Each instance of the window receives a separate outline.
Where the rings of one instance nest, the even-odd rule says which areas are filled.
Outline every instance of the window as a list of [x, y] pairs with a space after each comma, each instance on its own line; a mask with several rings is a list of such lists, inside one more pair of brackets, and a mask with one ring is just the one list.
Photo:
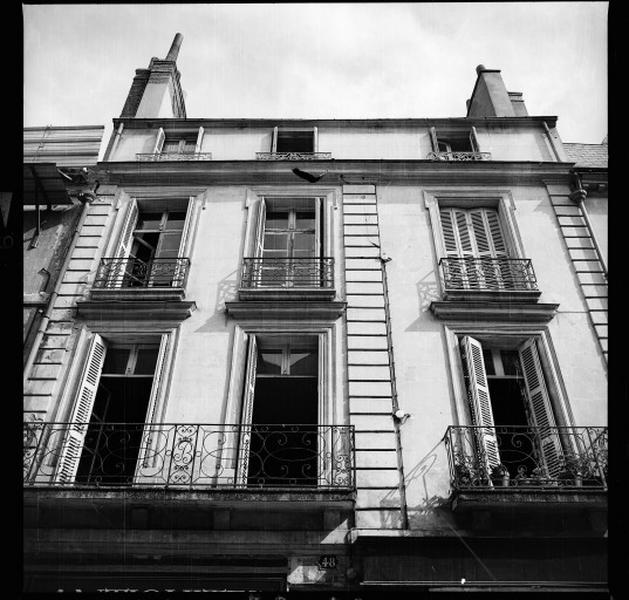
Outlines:
[[563, 453], [562, 445], [536, 339], [531, 337], [516, 347], [489, 341], [481, 342], [467, 334], [460, 339], [460, 344], [467, 394], [478, 454], [486, 471], [490, 473], [501, 464], [505, 466], [511, 479], [530, 477], [535, 470], [545, 477], [556, 477], [561, 469]]
[[426, 194], [426, 205], [429, 209], [433, 233], [446, 299], [462, 299], [479, 297], [479, 293], [488, 293], [488, 300], [494, 292], [509, 293], [514, 298], [536, 300], [540, 295], [531, 261], [524, 258], [513, 214], [513, 204], [507, 194], [484, 196], [481, 191], [457, 194], [447, 193], [438, 197], [430, 193]]
[[278, 153], [313, 153], [317, 151], [317, 128], [297, 129], [288, 129], [276, 127], [274, 129], [271, 152]]
[[476, 128], [462, 129], [440, 128], [430, 127], [430, 134], [432, 151], [427, 158], [438, 160], [458, 161], [475, 160], [485, 160], [490, 158], [490, 154], [486, 152], [480, 152]]
[[158, 399], [164, 379], [165, 364], [171, 349], [170, 334], [148, 340], [144, 343], [127, 344], [107, 343], [99, 334], [94, 334], [89, 344], [86, 360], [78, 384], [78, 388], [67, 429], [66, 436], [57, 467], [55, 480], [59, 483], [75, 482], [88, 485], [125, 485], [133, 483], [140, 455], [149, 449], [143, 442], [143, 434], [146, 423], [153, 423], [157, 412]]
[[323, 256], [324, 240], [324, 226], [322, 216], [322, 198], [286, 197], [266, 197], [259, 200], [256, 228], [255, 244], [253, 250], [254, 256], [245, 259], [245, 267], [241, 283], [242, 287], [269, 288], [333, 288], [333, 263], [331, 258]]
[[125, 288], [142, 287], [183, 287], [187, 273], [189, 259], [185, 256], [193, 211], [189, 209], [192, 201], [185, 199], [142, 199], [139, 204], [135, 199], [131, 199], [116, 246], [115, 256], [103, 261], [105, 273], [100, 272], [97, 278], [99, 282], [104, 279], [106, 287], [121, 287]]
[[286, 485], [313, 486], [317, 484], [318, 464], [318, 442], [319, 434], [317, 426], [319, 409], [318, 392], [318, 338], [314, 336], [272, 336], [264, 337], [250, 336], [246, 378], [247, 384], [243, 406], [242, 423], [246, 426], [241, 443], [240, 478], [249, 485], [281, 486]]
[[[209, 158], [209, 155], [201, 155], [204, 135], [204, 128], [200, 127], [194, 130], [183, 130], [173, 129], [165, 130], [160, 127], [157, 131], [152, 152], [153, 159], [162, 160], [189, 160], [198, 158], [202, 156]], [[139, 155], [143, 157], [146, 155]]]

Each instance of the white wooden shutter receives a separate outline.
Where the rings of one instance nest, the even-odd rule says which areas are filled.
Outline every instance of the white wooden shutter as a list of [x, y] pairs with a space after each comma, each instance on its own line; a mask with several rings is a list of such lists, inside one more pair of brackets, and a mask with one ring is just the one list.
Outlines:
[[266, 203], [264, 198], [261, 198], [257, 207], [255, 236], [253, 254], [256, 257], [263, 257], [266, 211]]
[[555, 477], [561, 469], [562, 451], [561, 442], [557, 431], [552, 407], [549, 394], [547, 389], [535, 339], [531, 338], [524, 343], [518, 350], [523, 371], [528, 403], [528, 411], [531, 424], [536, 430], [543, 465], [546, 470], [546, 476]]
[[55, 483], [70, 483], [76, 475], [86, 434], [98, 388], [106, 352], [106, 344], [100, 335], [94, 334], [89, 346], [86, 360], [81, 377], [75, 402], [70, 418], [70, 423], [55, 474]]
[[139, 212], [137, 202], [135, 198], [131, 198], [125, 214], [124, 219], [117, 243], [115, 255], [115, 261], [109, 272], [107, 286], [110, 287], [117, 287], [122, 285], [125, 272], [128, 266], [130, 270], [132, 265], [127, 265], [127, 261], [121, 259], [127, 259], [130, 254], [133, 241], [133, 233], [136, 227]]
[[469, 137], [470, 145], [471, 148], [473, 152], [478, 152], [480, 151], [480, 147], [478, 141], [477, 132], [476, 128], [472, 125]]
[[156, 431], [154, 425], [158, 425], [157, 420], [157, 412], [166, 382], [165, 371], [171, 352], [173, 335], [167, 334], [162, 334], [154, 373], [150, 396], [145, 421], [147, 425], [143, 433], [143, 439], [136, 467], [136, 474], [134, 480], [137, 481], [140, 476], [150, 474], [144, 469], [154, 467], [166, 459], [164, 454], [158, 456], [157, 445], [161, 434]]
[[195, 151], [197, 154], [202, 152], [202, 148], [204, 133], [204, 128], [200, 125], [196, 142]]
[[469, 336], [464, 336], [461, 341], [462, 353], [467, 368], [468, 380], [468, 395], [473, 422], [476, 427], [476, 439], [481, 451], [481, 462], [487, 473], [491, 473], [491, 469], [500, 464], [498, 445], [494, 421], [481, 343]]
[[430, 134], [432, 150], [433, 152], [437, 152], [439, 151], [438, 140], [437, 136], [436, 129], [435, 127], [430, 127]]
[[160, 127], [157, 132], [156, 137], [155, 144], [153, 150], [153, 154], [159, 154], [162, 150], [163, 145], [165, 140], [165, 134], [163, 128]]
[[257, 367], [257, 342], [255, 334], [249, 334], [249, 342], [247, 354], [247, 358], [245, 382], [241, 415], [241, 431], [239, 449], [237, 480], [241, 485], [246, 485], [247, 479], [251, 438], [251, 430], [255, 390]]
[[318, 152], [318, 127], [314, 127], [313, 130], [313, 152]]
[[277, 152], [278, 133], [279, 129], [276, 125], [273, 129], [273, 131], [271, 143], [271, 152]]

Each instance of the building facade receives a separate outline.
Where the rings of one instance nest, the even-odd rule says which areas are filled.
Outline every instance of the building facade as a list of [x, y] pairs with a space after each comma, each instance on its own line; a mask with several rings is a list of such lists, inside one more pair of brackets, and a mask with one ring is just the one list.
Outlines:
[[589, 594], [606, 591], [607, 432], [606, 259], [606, 170], [589, 171], [561, 141], [553, 116], [528, 116], [521, 93], [507, 92], [499, 71], [480, 66], [465, 117], [434, 119], [188, 119], [176, 63], [182, 39], [178, 33], [167, 56], [138, 71], [102, 159], [91, 171], [98, 183], [68, 248], [59, 292], [25, 375], [25, 587], [26, 591], [179, 590], [183, 589], [342, 592], [547, 590]]

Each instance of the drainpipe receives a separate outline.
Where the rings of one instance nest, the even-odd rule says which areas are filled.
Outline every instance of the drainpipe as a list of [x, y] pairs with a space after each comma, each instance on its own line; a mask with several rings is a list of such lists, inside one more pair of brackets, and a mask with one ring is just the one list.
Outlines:
[[585, 205], [585, 199], [587, 195], [587, 191], [582, 186], [580, 175], [575, 171], [573, 171], [577, 188], [570, 196], [571, 199], [577, 203], [581, 211], [599, 261], [604, 272], [605, 279], [608, 280], [608, 273], [607, 266], [600, 248], [597, 242]]
[[25, 385], [34, 362], [38, 350], [50, 320], [53, 308], [59, 293], [64, 275], [68, 267], [80, 231], [87, 216], [90, 205], [96, 198], [93, 192], [79, 194], [79, 199], [83, 204], [83, 209], [69, 245], [63, 264], [59, 272], [59, 276], [54, 289], [51, 293], [49, 299], [45, 314], [41, 317], [39, 328], [33, 342], [26, 362], [24, 368], [24, 385]]

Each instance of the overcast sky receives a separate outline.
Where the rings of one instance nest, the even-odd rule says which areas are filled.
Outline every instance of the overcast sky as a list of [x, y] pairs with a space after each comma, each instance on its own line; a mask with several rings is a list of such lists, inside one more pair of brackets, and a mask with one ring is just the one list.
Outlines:
[[24, 6], [24, 126], [105, 124], [108, 138], [112, 119], [120, 114], [137, 67], [146, 69], [152, 56], [164, 58], [177, 31], [184, 37], [178, 60], [188, 117], [220, 118], [233, 117], [296, 118], [463, 117], [476, 79], [476, 65], [500, 69], [508, 91], [523, 92], [529, 115], [557, 115], [559, 133], [566, 142], [600, 143], [607, 131], [607, 2], [554, 2], [462, 3], [245, 4], [45, 5]]

